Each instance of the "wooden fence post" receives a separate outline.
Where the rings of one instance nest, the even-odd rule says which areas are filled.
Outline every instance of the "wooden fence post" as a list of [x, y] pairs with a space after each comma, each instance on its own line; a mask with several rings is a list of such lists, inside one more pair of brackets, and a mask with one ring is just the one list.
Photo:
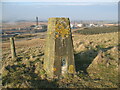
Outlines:
[[16, 57], [16, 52], [15, 48], [14, 37], [10, 37], [10, 41], [11, 51], [12, 59], [15, 59]]

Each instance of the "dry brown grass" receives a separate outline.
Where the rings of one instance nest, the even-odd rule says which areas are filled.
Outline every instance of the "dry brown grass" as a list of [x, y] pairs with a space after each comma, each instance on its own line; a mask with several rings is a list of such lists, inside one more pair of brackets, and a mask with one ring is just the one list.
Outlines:
[[[15, 42], [16, 48], [20, 48], [25, 47], [23, 48], [32, 47], [43, 46], [44, 45], [44, 41], [46, 40], [42, 39], [37, 38], [37, 39], [26, 40], [16, 41]], [[9, 49], [10, 47], [10, 42], [9, 41], [7, 42], [2, 44], [2, 45], [3, 53], [5, 49]]]
[[[106, 70], [105, 72], [106, 67], [102, 67], [104, 68], [102, 72], [102, 73], [99, 71], [97, 72], [101, 74], [102, 75], [98, 77], [101, 77], [99, 81], [99, 78], [98, 80], [97, 73], [95, 79], [91, 79], [91, 78], [81, 71], [81, 68], [85, 68], [83, 67], [87, 64], [92, 57], [93, 61], [95, 59], [91, 56], [95, 53], [100, 49], [106, 49], [106, 48], [111, 51], [114, 49], [112, 48], [112, 49], [108, 47], [112, 47], [118, 46], [118, 32], [114, 32], [110, 33], [106, 33], [90, 35], [85, 35], [73, 33], [73, 42], [75, 49], [75, 61], [77, 62], [76, 65], [78, 70], [77, 74], [78, 73], [74, 78], [66, 78], [59, 80], [56, 82], [55, 83], [59, 84], [59, 87], [66, 88], [74, 87], [79, 88], [117, 88], [118, 81], [115, 79], [119, 78], [113, 73], [109, 75], [109, 71], [113, 71], [115, 69], [112, 65], [112, 63], [109, 66], [112, 68], [107, 68], [107, 71]], [[16, 49], [18, 57], [21, 57], [21, 61], [19, 61], [19, 63], [15, 61], [18, 65], [19, 66], [24, 63], [27, 67], [28, 68], [29, 66], [30, 70], [28, 71], [30, 71], [34, 70], [32, 66], [30, 66], [31, 59], [32, 57], [32, 62], [37, 61], [41, 60], [44, 55], [42, 50], [40, 49], [44, 49], [45, 43], [45, 39], [35, 38], [36, 39], [26, 40], [20, 39], [20, 41], [19, 42], [17, 38], [15, 42], [16, 46]], [[9, 59], [8, 57], [10, 54], [10, 46], [9, 41], [7, 41], [2, 44], [3, 54], [3, 59], [4, 63], [8, 62], [8, 66], [10, 63], [12, 67], [14, 64], [9, 56]], [[32, 82], [30, 86], [33, 85], [37, 87], [41, 87], [40, 86], [37, 82], [39, 81], [37, 79], [33, 84]], [[49, 84], [45, 82], [43, 86], [46, 87], [48, 84], [48, 87], [54, 87], [53, 84], [49, 86]], [[19, 68], [23, 70], [21, 71], [26, 71], [26, 67], [21, 67]], [[116, 55], [112, 57], [117, 57], [116, 52], [111, 52], [115, 54]], [[9, 76], [7, 75], [4, 77], [9, 79]], [[11, 82], [9, 87], [13, 87], [14, 88], [11, 84], [13, 82]], [[27, 74], [25, 78], [29, 78]], [[104, 75], [108, 75], [104, 78], [101, 78], [105, 76]], [[117, 61], [117, 59], [116, 58], [113, 61]], [[14, 71], [14, 73], [16, 72], [15, 76], [17, 73], [17, 71]], [[17, 83], [14, 84], [22, 84], [17, 82]], [[38, 36], [42, 34], [37, 34]], [[28, 81], [30, 80], [33, 81], [30, 78]], [[39, 70], [40, 70], [39, 66], [38, 69]], [[4, 78], [4, 82], [6, 82], [5, 80]], [[114, 81], [110, 81], [110, 79], [112, 80]], [[16, 76], [19, 77], [20, 75]], [[96, 50], [96, 52], [93, 51]], [[88, 60], [88, 62], [85, 61]], [[5, 67], [7, 65], [6, 63]], [[43, 74], [42, 74], [43, 76], [45, 75]], [[24, 78], [23, 82], [25, 80]], [[109, 55], [108, 58], [110, 57]], [[105, 51], [104, 53], [106, 53]], [[5, 72], [7, 72], [6, 70]], [[107, 72], [107, 74], [105, 73]], [[11, 77], [13, 77], [12, 75]], [[32, 75], [31, 77], [33, 77]], [[112, 61], [112, 58], [111, 60]], [[40, 79], [40, 76], [39, 77]], [[21, 81], [22, 83], [22, 80]]]

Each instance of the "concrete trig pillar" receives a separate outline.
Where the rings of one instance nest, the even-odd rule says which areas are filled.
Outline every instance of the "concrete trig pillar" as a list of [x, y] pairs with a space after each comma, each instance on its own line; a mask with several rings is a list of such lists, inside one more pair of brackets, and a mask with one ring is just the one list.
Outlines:
[[44, 64], [44, 68], [48, 75], [50, 77], [63, 75], [69, 73], [74, 74], [75, 72], [75, 66], [74, 59], [73, 46], [72, 35], [70, 27], [70, 22], [69, 18], [49, 18], [48, 23], [48, 27], [46, 41], [45, 53]]

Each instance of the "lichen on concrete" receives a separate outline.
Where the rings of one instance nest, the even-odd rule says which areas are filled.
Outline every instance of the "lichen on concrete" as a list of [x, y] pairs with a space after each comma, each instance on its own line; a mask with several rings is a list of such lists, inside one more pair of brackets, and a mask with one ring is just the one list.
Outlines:
[[[53, 77], [54, 75], [59, 76], [63, 73], [62, 72], [63, 68], [61, 67], [64, 67], [65, 70], [64, 71], [65, 73], [69, 73], [68, 68], [69, 70], [69, 65], [73, 65], [74, 70], [70, 68], [70, 73], [74, 73], [75, 71], [74, 60], [73, 47], [72, 36], [70, 26], [70, 22], [69, 18], [49, 18], [48, 23], [48, 28], [46, 40], [45, 57], [44, 64], [44, 68], [46, 71], [48, 75], [48, 76]], [[61, 66], [63, 58], [65, 60], [66, 64], [66, 66], [65, 66]]]

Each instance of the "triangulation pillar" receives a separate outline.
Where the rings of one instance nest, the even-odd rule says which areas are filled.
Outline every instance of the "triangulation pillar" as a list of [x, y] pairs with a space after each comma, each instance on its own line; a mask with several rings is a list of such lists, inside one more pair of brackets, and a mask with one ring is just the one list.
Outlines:
[[74, 59], [73, 46], [72, 35], [70, 26], [70, 22], [69, 18], [49, 18], [48, 23], [48, 27], [46, 40], [45, 53], [44, 64], [44, 68], [47, 73], [49, 77], [64, 75], [70, 73], [70, 74], [74, 74], [75, 72], [75, 66]]

